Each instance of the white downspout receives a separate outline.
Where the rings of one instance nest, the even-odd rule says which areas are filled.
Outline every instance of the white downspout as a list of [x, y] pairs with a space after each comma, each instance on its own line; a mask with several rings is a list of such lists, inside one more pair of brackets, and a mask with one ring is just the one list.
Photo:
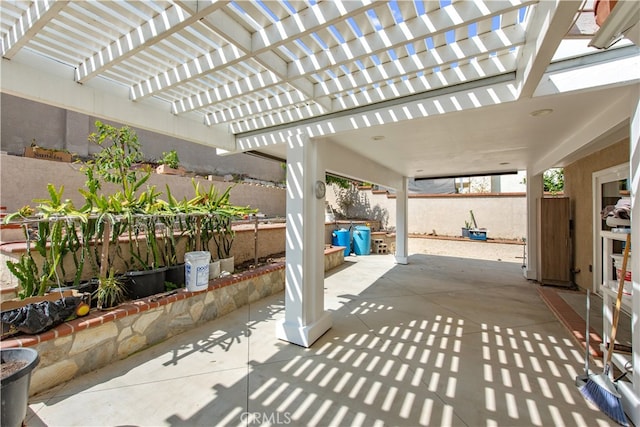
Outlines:
[[396, 251], [395, 255], [396, 263], [401, 264], [408, 264], [408, 178], [403, 176], [402, 183], [402, 187], [397, 189], [396, 194]]

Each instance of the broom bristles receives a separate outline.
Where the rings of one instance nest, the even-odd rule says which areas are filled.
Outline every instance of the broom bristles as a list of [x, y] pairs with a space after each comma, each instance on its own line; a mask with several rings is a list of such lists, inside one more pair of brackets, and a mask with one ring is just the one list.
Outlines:
[[592, 402], [604, 413], [619, 424], [623, 426], [628, 427], [629, 425], [620, 400], [620, 395], [615, 391], [615, 387], [607, 377], [605, 380], [599, 375], [594, 377], [589, 378], [584, 386], [580, 388], [580, 391], [585, 398]]

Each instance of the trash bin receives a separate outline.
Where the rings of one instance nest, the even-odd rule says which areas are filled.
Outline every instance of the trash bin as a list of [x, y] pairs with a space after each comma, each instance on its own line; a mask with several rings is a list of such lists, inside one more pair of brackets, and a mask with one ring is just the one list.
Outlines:
[[337, 246], [345, 246], [344, 252], [344, 256], [350, 256], [351, 245], [350, 238], [350, 234], [349, 230], [343, 228], [341, 229], [337, 229], [332, 232], [332, 245]]
[[196, 292], [207, 289], [209, 278], [209, 265], [211, 258], [210, 252], [206, 251], [197, 251], [195, 252], [189, 252], [185, 253], [185, 281], [187, 290], [194, 292]]
[[371, 232], [369, 227], [365, 226], [356, 226], [353, 235], [354, 254], [359, 255], [369, 255], [371, 248]]

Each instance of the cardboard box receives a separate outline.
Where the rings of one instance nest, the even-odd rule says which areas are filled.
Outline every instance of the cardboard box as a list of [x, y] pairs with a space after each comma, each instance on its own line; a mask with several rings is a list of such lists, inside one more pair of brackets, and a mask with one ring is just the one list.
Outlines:
[[61, 292], [54, 292], [47, 294], [43, 296], [36, 296], [27, 298], [23, 300], [19, 299], [15, 299], [1, 302], [0, 304], [0, 311], [3, 312], [26, 306], [27, 304], [36, 303], [43, 301], [55, 301], [62, 298], [67, 297], [81, 297], [83, 294], [75, 290], [66, 290]]
[[47, 149], [39, 147], [25, 147], [24, 157], [35, 158], [39, 159], [56, 161], [61, 162], [72, 162], [73, 154], [63, 151], [51, 149]]

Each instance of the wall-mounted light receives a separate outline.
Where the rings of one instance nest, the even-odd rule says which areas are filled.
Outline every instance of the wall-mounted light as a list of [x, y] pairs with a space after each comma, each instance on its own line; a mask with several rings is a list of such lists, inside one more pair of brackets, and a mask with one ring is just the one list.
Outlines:
[[386, 136], [381, 135], [377, 135], [370, 138], [374, 141], [380, 141], [386, 138], [384, 137]]

